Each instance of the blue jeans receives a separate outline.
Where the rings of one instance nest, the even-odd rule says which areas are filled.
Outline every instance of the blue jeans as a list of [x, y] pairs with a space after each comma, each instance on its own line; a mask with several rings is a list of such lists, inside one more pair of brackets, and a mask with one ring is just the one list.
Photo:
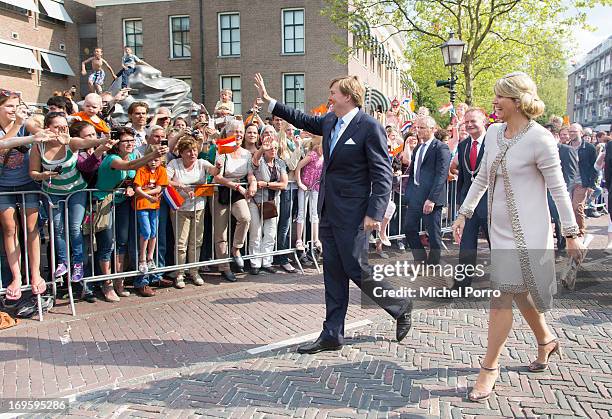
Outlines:
[[122, 80], [122, 86], [120, 87], [125, 88], [129, 86], [129, 76], [135, 72], [135, 68], [132, 68], [128, 67], [127, 69], [123, 69], [122, 72], [121, 76]]
[[[290, 248], [291, 239], [290, 234], [290, 227], [292, 219], [292, 198], [297, 195], [297, 190], [288, 189], [281, 191], [280, 198], [278, 222], [277, 229], [277, 250], [284, 250]], [[282, 255], [275, 256], [275, 263], [282, 265], [287, 264], [289, 261], [287, 253]]]
[[157, 236], [158, 210], [152, 209], [146, 209], [144, 210], [138, 210], [136, 214], [137, 214], [138, 229], [139, 234], [144, 240], [148, 240]]
[[71, 196], [68, 202], [68, 221], [65, 220], [66, 195], [49, 195], [51, 201], [56, 208], [53, 209], [53, 220], [54, 226], [56, 262], [58, 264], [67, 262], [67, 249], [65, 227], [67, 223], [70, 242], [72, 264], [83, 263], [83, 236], [81, 232], [81, 227], [86, 208], [87, 196], [87, 192], [78, 192]]
[[126, 200], [119, 204], [115, 204], [114, 208], [115, 212], [114, 217], [114, 223], [107, 229], [96, 233], [96, 239], [98, 246], [97, 257], [98, 261], [110, 261], [113, 248], [113, 234], [114, 232], [116, 243], [116, 250], [117, 254], [124, 255], [129, 253], [133, 260], [135, 260], [136, 251], [135, 226], [134, 214], [130, 200]]

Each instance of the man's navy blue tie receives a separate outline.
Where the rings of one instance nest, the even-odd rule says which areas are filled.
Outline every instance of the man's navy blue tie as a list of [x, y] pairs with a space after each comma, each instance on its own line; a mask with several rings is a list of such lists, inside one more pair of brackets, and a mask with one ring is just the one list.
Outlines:
[[330, 155], [331, 155], [338, 140], [340, 131], [342, 126], [345, 123], [341, 117], [337, 122], [334, 129], [331, 140], [330, 145]]

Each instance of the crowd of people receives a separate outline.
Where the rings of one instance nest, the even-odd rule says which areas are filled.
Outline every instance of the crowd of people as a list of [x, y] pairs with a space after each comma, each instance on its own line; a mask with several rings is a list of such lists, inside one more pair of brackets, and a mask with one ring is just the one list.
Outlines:
[[[45, 293], [48, 281], [63, 277], [72, 282], [80, 297], [92, 303], [97, 297], [113, 303], [130, 295], [123, 278], [95, 280], [95, 276], [134, 271], [133, 288], [142, 297], [155, 296], [154, 286], [184, 288], [187, 281], [199, 286], [213, 266], [197, 266], [200, 261], [221, 260], [213, 265], [226, 281], [236, 281], [236, 272], [275, 274], [280, 269], [290, 273], [296, 271], [287, 249], [295, 248], [307, 264], [309, 254], [317, 258], [324, 250], [319, 236], [318, 195], [324, 163], [322, 137], [297, 128], [277, 116], [262, 118], [259, 99], [245, 116], [234, 115], [231, 90], [222, 90], [212, 116], [204, 110], [185, 116], [173, 115], [168, 108], [150, 109], [146, 102], [131, 100], [127, 112], [129, 123], [118, 126], [110, 117], [113, 106], [128, 99], [129, 88], [114, 95], [97, 87], [104, 85], [101, 50], [82, 64], [94, 64], [92, 91], [77, 105], [74, 91], [59, 92], [48, 100], [45, 111], [29, 115], [18, 91], [0, 90], [0, 208], [2, 283], [8, 301], [20, 300], [26, 276], [33, 294]], [[441, 222], [443, 209], [453, 218], [478, 170], [483, 139], [490, 121], [485, 110], [459, 105], [452, 125], [443, 130], [425, 108], [420, 108], [411, 128], [402, 133], [402, 121], [388, 121], [385, 130], [394, 177], [392, 191], [380, 232], [371, 239], [382, 258], [395, 235], [398, 249], [409, 246], [416, 261], [439, 262], [442, 244]], [[567, 126], [554, 117], [547, 127], [559, 142], [561, 157], [567, 148], [570, 162], [563, 168], [580, 232], [584, 234], [586, 215], [595, 216], [594, 206], [602, 195], [602, 177], [608, 133], [592, 133], [575, 124]], [[480, 230], [488, 230], [485, 204], [462, 244], [464, 261], [473, 259]], [[41, 242], [50, 218], [53, 222], [53, 267], [50, 262], [46, 281], [41, 272]], [[143, 63], [126, 48], [123, 64], [124, 87], [135, 64]], [[551, 212], [557, 228], [558, 249], [565, 247], [555, 206], [549, 197]], [[420, 236], [421, 224], [427, 232], [427, 241]], [[179, 265], [173, 272], [164, 267]], [[215, 189], [201, 187], [216, 183]]]

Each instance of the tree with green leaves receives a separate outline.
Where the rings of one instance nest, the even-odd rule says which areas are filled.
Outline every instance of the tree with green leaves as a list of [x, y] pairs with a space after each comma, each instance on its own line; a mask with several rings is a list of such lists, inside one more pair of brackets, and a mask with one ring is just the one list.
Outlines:
[[[612, 3], [612, 0], [594, 0], [578, 1], [556, 0], [326, 0], [328, 7], [323, 10], [335, 23], [345, 26], [356, 19], [368, 21], [370, 27], [385, 26], [392, 35], [402, 37], [406, 44], [406, 58], [411, 64], [411, 74], [420, 90], [416, 97], [421, 104], [439, 103], [449, 94], [444, 90], [435, 87], [435, 79], [446, 78], [449, 73], [444, 67], [439, 47], [447, 40], [451, 31], [466, 44], [462, 64], [459, 69], [459, 93], [467, 104], [490, 107], [493, 83], [499, 76], [512, 71], [524, 71], [531, 75], [541, 88], [544, 97], [553, 101], [548, 105], [558, 111], [565, 108], [565, 69], [568, 55], [571, 51], [571, 34], [574, 29], [585, 24], [585, 9], [600, 3]], [[353, 47], [360, 48], [367, 47], [367, 43], [358, 43]], [[573, 17], [569, 14], [571, 10], [575, 12]]]

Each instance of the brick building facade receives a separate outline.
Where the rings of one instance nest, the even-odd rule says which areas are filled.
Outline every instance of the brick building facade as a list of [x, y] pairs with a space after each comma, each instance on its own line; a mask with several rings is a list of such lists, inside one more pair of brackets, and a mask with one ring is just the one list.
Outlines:
[[[31, 104], [45, 103], [55, 90], [68, 90], [72, 84], [81, 86], [80, 63], [83, 57], [92, 53], [92, 47], [96, 44], [95, 35], [95, 10], [92, 0], [1, 0], [0, 5], [0, 87], [9, 89], [22, 91], [24, 101]], [[80, 93], [87, 92], [81, 88]]]
[[[194, 101], [204, 103], [211, 112], [223, 87], [233, 89], [237, 113], [246, 112], [256, 97], [256, 90], [253, 86], [252, 77], [255, 72], [262, 72], [271, 95], [299, 108], [309, 110], [327, 101], [329, 80], [337, 75], [357, 74], [371, 86], [392, 97], [403, 94], [400, 79], [401, 44], [393, 39], [378, 47], [376, 52], [361, 51], [348, 58], [344, 51], [353, 41], [353, 32], [338, 27], [320, 12], [327, 4], [322, 0], [258, 0], [229, 2], [222, 0], [96, 0], [97, 37], [99, 45], [104, 48], [105, 56], [114, 68], [119, 68], [123, 45], [130, 45], [137, 55], [161, 71], [163, 75], [182, 79], [191, 84]], [[370, 36], [385, 40], [385, 35], [372, 32]], [[344, 55], [345, 59], [340, 61], [334, 57]]]

